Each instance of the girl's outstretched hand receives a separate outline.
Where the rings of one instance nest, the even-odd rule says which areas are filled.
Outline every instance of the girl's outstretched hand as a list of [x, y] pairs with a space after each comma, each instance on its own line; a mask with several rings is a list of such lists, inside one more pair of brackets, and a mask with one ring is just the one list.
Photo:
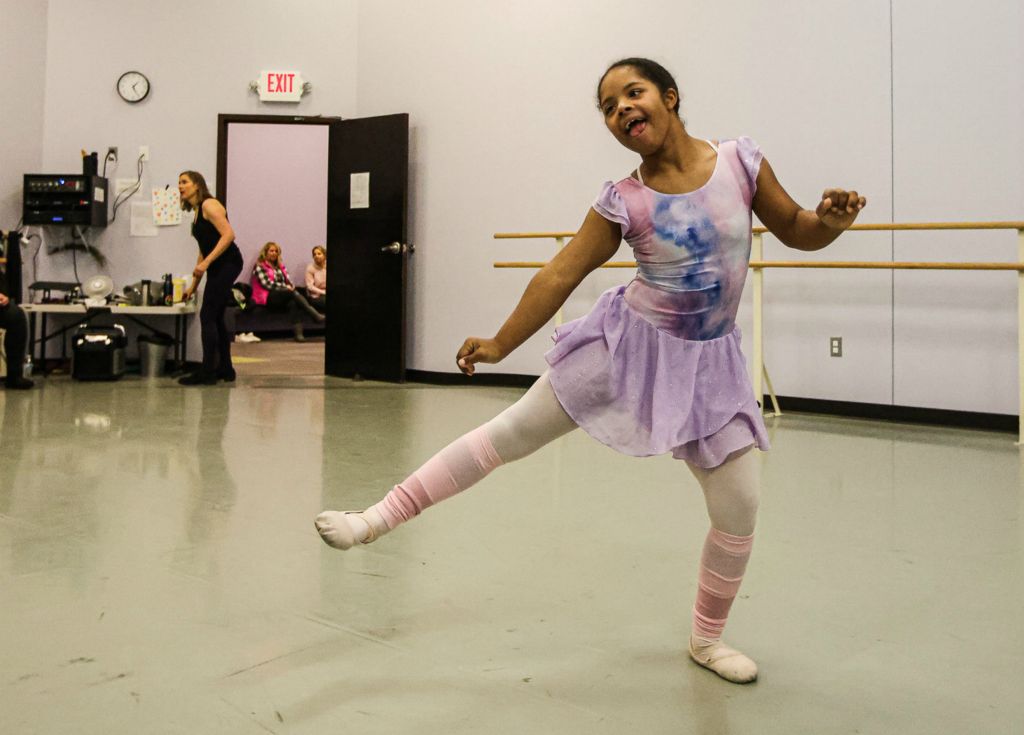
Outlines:
[[457, 353], [457, 365], [462, 373], [473, 376], [475, 370], [474, 364], [479, 362], [488, 363], [497, 363], [505, 356], [495, 340], [472, 337], [466, 339], [463, 345]]
[[833, 229], [844, 230], [853, 224], [860, 211], [866, 204], [866, 199], [858, 195], [856, 191], [847, 191], [840, 189], [828, 189], [823, 192], [821, 201], [816, 210], [816, 214], [825, 225]]

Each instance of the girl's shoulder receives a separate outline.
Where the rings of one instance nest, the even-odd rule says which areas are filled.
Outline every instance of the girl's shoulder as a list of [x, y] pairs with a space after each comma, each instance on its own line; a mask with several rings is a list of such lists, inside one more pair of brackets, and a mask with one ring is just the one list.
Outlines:
[[760, 147], [756, 140], [748, 136], [742, 135], [732, 138], [722, 139], [719, 144], [719, 148], [726, 147], [732, 147], [741, 158], [750, 157], [760, 152]]
[[610, 187], [620, 192], [634, 188], [643, 186], [638, 177], [636, 168], [626, 176], [615, 182], [606, 182], [605, 186]]
[[763, 157], [759, 144], [749, 136], [739, 136], [735, 138], [721, 140], [720, 147], [720, 155], [724, 154], [727, 166], [734, 172], [734, 176], [739, 182], [744, 191], [745, 199], [751, 202], [756, 191], [758, 175]]

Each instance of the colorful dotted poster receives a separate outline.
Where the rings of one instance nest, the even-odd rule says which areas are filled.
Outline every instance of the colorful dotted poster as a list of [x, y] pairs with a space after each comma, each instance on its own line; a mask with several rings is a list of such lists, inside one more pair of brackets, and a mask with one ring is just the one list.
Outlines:
[[164, 189], [152, 188], [152, 206], [154, 223], [159, 226], [175, 225], [180, 224], [182, 217], [182, 212], [179, 193], [176, 187], [165, 187]]

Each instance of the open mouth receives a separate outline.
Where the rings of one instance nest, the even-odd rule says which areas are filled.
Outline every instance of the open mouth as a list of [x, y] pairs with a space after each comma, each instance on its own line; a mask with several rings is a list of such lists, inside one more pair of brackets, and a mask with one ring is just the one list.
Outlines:
[[626, 133], [631, 137], [637, 137], [643, 133], [646, 128], [646, 120], [642, 118], [636, 118], [626, 123]]

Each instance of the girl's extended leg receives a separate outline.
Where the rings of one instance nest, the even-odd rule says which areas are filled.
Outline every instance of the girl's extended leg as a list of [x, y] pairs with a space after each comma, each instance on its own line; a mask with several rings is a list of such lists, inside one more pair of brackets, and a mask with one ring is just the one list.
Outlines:
[[751, 551], [760, 493], [760, 475], [758, 453], [748, 448], [732, 455], [719, 467], [708, 469], [690, 465], [704, 492], [711, 524], [703, 549], [698, 578], [698, 591], [693, 613], [693, 624], [689, 648], [691, 657], [698, 663], [730, 681], [743, 684], [752, 681], [757, 677], [757, 665], [745, 655], [723, 644], [721, 638], [731, 605], [738, 592]]
[[551, 441], [571, 431], [576, 425], [559, 404], [545, 372], [521, 399], [489, 422], [455, 440], [394, 488], [379, 502], [363, 512], [325, 511], [317, 517], [315, 525], [324, 541], [335, 548], [346, 549], [357, 543], [368, 543], [431, 506], [472, 486], [501, 464], [525, 457]]

